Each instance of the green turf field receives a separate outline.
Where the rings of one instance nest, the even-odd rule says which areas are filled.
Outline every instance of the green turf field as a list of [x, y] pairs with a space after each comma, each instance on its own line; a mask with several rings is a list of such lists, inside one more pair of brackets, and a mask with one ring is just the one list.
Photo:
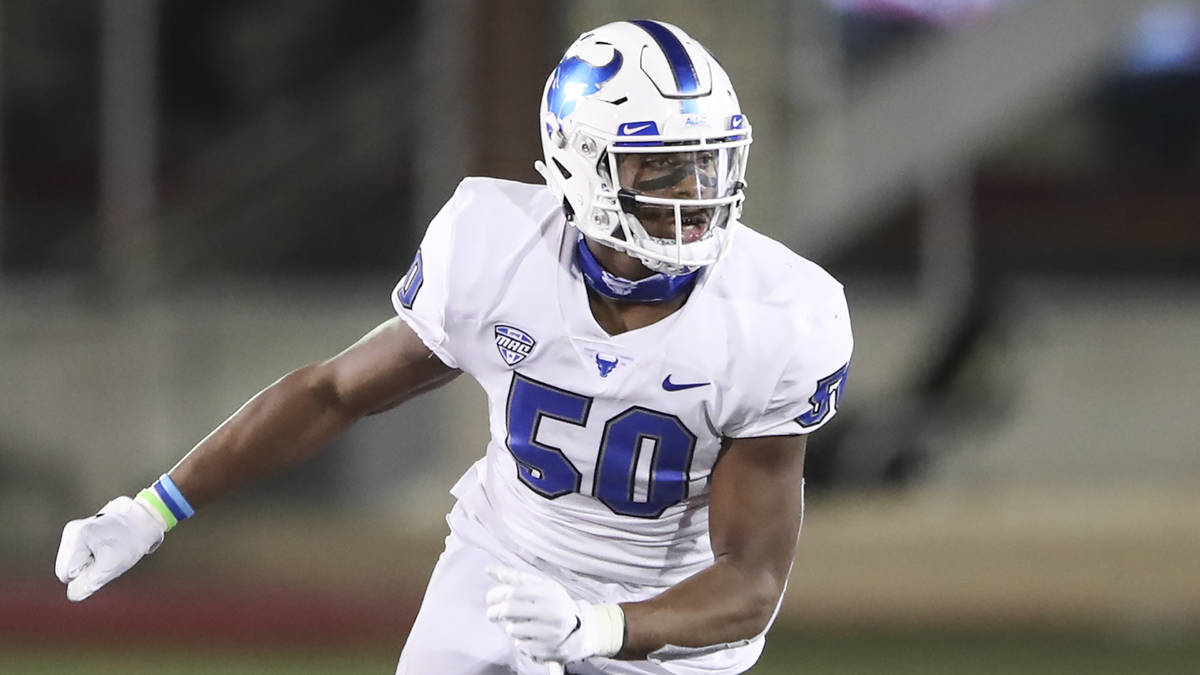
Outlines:
[[[943, 634], [806, 636], [774, 633], [760, 665], [751, 672], [761, 675], [810, 674], [830, 675], [874, 673], [903, 675], [936, 673], [1049, 675], [1054, 674], [1192, 674], [1200, 671], [1200, 639], [1129, 640], [1106, 637], [1080, 637], [1062, 638], [968, 635], [949, 637]], [[259, 650], [213, 648], [203, 645], [165, 649], [131, 649], [127, 646], [78, 648], [47, 644], [35, 647], [0, 642], [0, 672], [10, 675], [62, 673], [98, 675], [194, 675], [218, 673], [225, 675], [392, 673], [398, 648], [382, 647], [336, 651], [270, 648]]]

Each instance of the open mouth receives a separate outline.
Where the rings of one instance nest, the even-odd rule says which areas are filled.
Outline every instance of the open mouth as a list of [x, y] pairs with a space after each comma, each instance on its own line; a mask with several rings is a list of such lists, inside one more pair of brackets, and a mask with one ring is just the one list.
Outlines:
[[681, 239], [683, 243], [690, 243], [699, 240], [707, 233], [710, 220], [709, 214], [705, 212], [697, 212], [689, 213], [685, 212], [681, 214]]
[[[638, 213], [640, 222], [650, 236], [666, 244], [673, 244], [676, 240], [675, 231], [676, 221], [673, 209], [653, 207], [643, 207]], [[692, 243], [705, 237], [710, 230], [713, 216], [711, 208], [694, 208], [682, 209], [680, 213], [680, 243]]]

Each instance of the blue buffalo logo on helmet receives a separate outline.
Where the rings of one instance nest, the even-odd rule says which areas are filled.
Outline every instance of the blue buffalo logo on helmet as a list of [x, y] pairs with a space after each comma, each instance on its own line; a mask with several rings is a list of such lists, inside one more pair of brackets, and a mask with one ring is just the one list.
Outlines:
[[494, 327], [495, 341], [500, 354], [507, 365], [514, 366], [522, 361], [531, 354], [533, 349], [536, 345], [536, 341], [524, 331], [509, 325], [499, 324]]
[[611, 60], [606, 64], [594, 66], [576, 55], [563, 59], [554, 72], [546, 96], [546, 109], [560, 119], [570, 115], [574, 110], [578, 99], [598, 92], [603, 84], [615, 76], [623, 64], [623, 58], [620, 52], [614, 50]]

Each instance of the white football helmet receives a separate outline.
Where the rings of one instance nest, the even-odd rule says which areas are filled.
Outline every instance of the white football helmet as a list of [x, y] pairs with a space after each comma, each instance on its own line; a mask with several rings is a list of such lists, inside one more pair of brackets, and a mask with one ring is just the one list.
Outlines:
[[728, 250], [741, 213], [747, 156], [752, 130], [741, 109], [727, 74], [713, 56], [680, 28], [662, 22], [643, 20], [611, 23], [584, 34], [571, 45], [545, 85], [541, 105], [542, 139], [545, 161], [534, 164], [563, 203], [568, 216], [585, 236], [635, 257], [654, 271], [677, 276], [717, 262]]

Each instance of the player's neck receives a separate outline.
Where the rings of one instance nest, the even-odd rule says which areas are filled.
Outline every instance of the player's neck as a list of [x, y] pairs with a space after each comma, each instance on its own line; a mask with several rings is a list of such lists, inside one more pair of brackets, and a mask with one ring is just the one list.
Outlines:
[[[662, 302], [646, 303], [623, 302], [602, 295], [588, 288], [589, 306], [597, 323], [610, 335], [616, 335], [650, 325], [677, 311], [686, 301], [688, 294], [684, 293], [679, 296]], [[651, 276], [655, 273], [643, 265], [639, 260], [609, 247], [587, 240], [586, 244], [599, 263], [610, 273], [625, 279], [638, 280]]]
[[682, 307], [688, 297], [687, 293], [663, 302], [647, 303], [635, 303], [619, 301], [603, 296], [589, 288], [587, 290], [590, 308], [593, 316], [602, 329], [610, 335], [616, 335], [650, 325], [665, 318]]

